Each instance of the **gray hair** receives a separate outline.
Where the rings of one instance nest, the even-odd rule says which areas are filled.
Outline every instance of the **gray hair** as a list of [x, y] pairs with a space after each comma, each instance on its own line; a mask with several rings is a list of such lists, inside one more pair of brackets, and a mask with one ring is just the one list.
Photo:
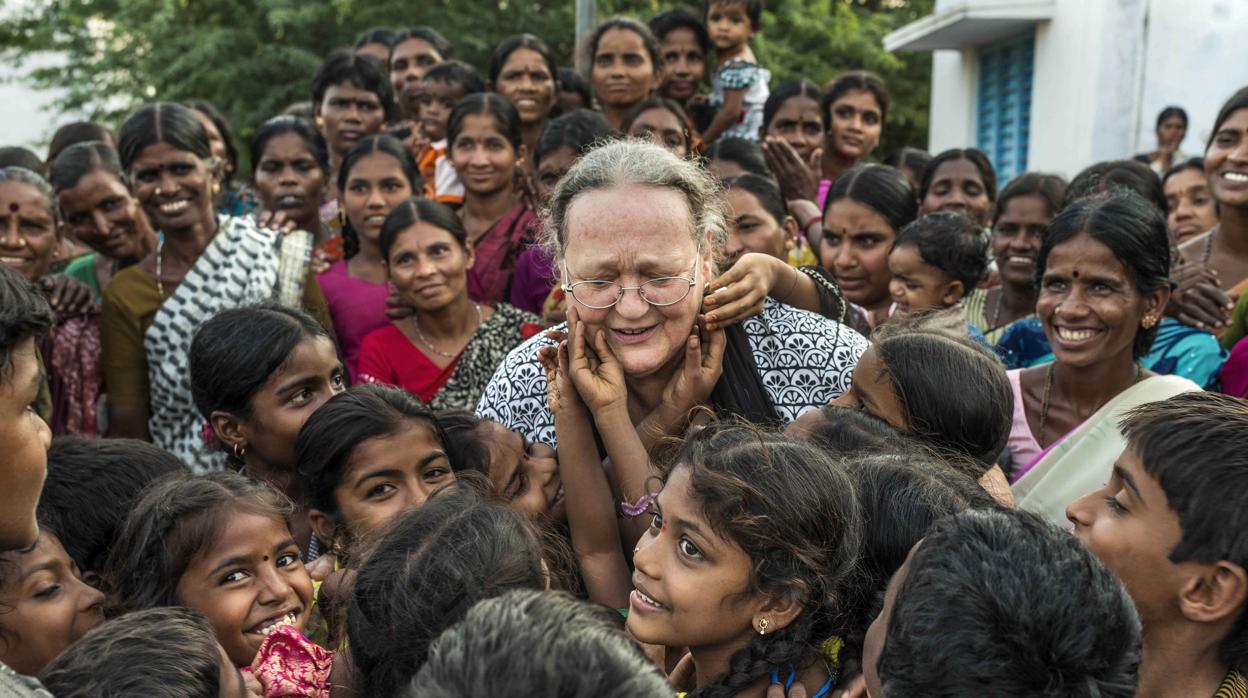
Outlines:
[[693, 223], [689, 230], [690, 239], [697, 245], [699, 252], [707, 252], [706, 230], [711, 232], [711, 249], [716, 252], [723, 249], [726, 238], [723, 210], [722, 188], [715, 178], [694, 162], [680, 158], [664, 148], [649, 142], [635, 139], [622, 139], [595, 147], [578, 160], [556, 186], [543, 216], [545, 243], [557, 259], [563, 259], [568, 240], [567, 217], [571, 206], [579, 196], [590, 191], [619, 188], [631, 185], [641, 185], [674, 190], [680, 194], [688, 205]]
[[39, 174], [20, 166], [0, 167], [0, 183], [7, 182], [18, 182], [30, 185], [42, 195], [52, 216], [59, 220], [59, 212], [56, 202], [55, 194], [50, 184]]

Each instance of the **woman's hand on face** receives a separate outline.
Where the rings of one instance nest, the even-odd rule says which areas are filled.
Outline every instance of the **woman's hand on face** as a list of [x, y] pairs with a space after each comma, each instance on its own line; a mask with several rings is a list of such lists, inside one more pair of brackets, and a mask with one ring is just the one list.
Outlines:
[[779, 272], [786, 263], [763, 253], [746, 253], [739, 258], [731, 268], [712, 281], [711, 286], [712, 293], [703, 299], [703, 313], [699, 318], [699, 323], [709, 330], [721, 329], [762, 313], [764, 301], [773, 289], [780, 276]]
[[415, 314], [415, 309], [405, 303], [401, 298], [396, 290], [392, 289], [390, 295], [387, 299], [385, 313], [388, 319], [392, 321], [402, 320]]
[[555, 346], [544, 346], [538, 349], [537, 357], [546, 372], [547, 384], [547, 399], [552, 414], [565, 414], [579, 412], [584, 409], [584, 404], [571, 377], [569, 349], [566, 339]]
[[60, 274], [44, 276], [39, 283], [49, 303], [54, 310], [70, 314], [77, 314], [90, 309], [94, 302], [94, 297], [90, 288], [76, 279]]
[[334, 263], [338, 261], [338, 258], [331, 255], [320, 248], [316, 248], [313, 252], [310, 264], [311, 271], [316, 274], [321, 274], [328, 270]]
[[[816, 174], [821, 169], [813, 169], [811, 163], [803, 161], [791, 144], [781, 138], [773, 136], [767, 138], [762, 144], [762, 149], [769, 168], [775, 176], [785, 199], [804, 199], [815, 200], [818, 191], [819, 180]], [[821, 151], [817, 151], [811, 155], [813, 162]]]
[[602, 329], [595, 330], [592, 348], [588, 346], [590, 339], [585, 336], [589, 330], [580, 319], [575, 308], [568, 308], [569, 343], [569, 373], [580, 397], [594, 414], [613, 407], [626, 407], [628, 392], [622, 366], [609, 347]]
[[685, 359], [680, 370], [675, 373], [666, 386], [663, 395], [663, 404], [678, 411], [682, 418], [691, 410], [707, 401], [723, 372], [723, 359], [727, 341], [724, 329], [700, 332], [695, 324], [694, 331], [686, 341]]
[[257, 226], [262, 229], [270, 230], [284, 236], [294, 232], [297, 228], [296, 223], [288, 217], [285, 211], [264, 211], [257, 217]]

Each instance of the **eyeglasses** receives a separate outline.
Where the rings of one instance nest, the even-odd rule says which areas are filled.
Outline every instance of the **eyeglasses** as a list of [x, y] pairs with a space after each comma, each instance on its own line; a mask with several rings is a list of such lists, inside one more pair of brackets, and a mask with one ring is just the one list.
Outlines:
[[[698, 259], [695, 259], [689, 276], [671, 276], [654, 278], [638, 286], [622, 286], [615, 282], [600, 280], [589, 280], [563, 285], [561, 290], [571, 295], [579, 304], [592, 309], [607, 309], [617, 304], [627, 290], [637, 290], [640, 297], [652, 306], [661, 307], [671, 306], [684, 300], [696, 283], [696, 274]], [[564, 278], [571, 277], [564, 263]]]

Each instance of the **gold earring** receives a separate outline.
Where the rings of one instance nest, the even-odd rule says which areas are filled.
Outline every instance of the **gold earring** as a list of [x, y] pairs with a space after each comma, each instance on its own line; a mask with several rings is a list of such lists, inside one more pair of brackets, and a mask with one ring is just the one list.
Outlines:
[[212, 187], [212, 191], [214, 195], [220, 193], [221, 187], [219, 183], [213, 181]]
[[239, 461], [243, 461], [245, 453], [245, 446], [240, 443], [235, 443], [232, 450], [235, 458]]
[[318, 129], [323, 128], [325, 123], [323, 117], [317, 116], [315, 119], [315, 123]]
[[769, 619], [764, 618], [759, 621], [759, 635], [765, 635], [767, 629], [769, 625]]
[[1156, 316], [1150, 314], [1144, 316], [1141, 321], [1141, 327], [1146, 330], [1150, 330], [1158, 324], [1159, 320]]

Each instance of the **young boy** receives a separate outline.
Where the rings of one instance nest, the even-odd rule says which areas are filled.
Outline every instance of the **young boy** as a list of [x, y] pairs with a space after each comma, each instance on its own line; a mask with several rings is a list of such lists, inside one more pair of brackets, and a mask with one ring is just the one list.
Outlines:
[[1119, 425], [1128, 443], [1106, 486], [1072, 503], [1066, 511], [1079, 539], [1122, 579], [1140, 614], [1144, 629], [1139, 698], [1248, 696], [1244, 673], [1248, 666], [1248, 617], [1244, 616], [1248, 587], [1248, 418], [1248, 402], [1211, 392], [1190, 392], [1133, 409]]
[[716, 51], [716, 68], [712, 78], [712, 94], [708, 103], [718, 111], [710, 124], [702, 131], [703, 143], [710, 144], [722, 136], [742, 138], [757, 142], [763, 122], [763, 108], [769, 94], [770, 72], [758, 64], [748, 42], [761, 31], [763, 0], [707, 0], [705, 4], [706, 27]]
[[[51, 440], [51, 430], [33, 409], [41, 383], [40, 361], [36, 348], [37, 339], [53, 324], [52, 312], [44, 297], [17, 272], [0, 263], [0, 442], [5, 450], [0, 465], [0, 553], [34, 547], [39, 535], [36, 508], [46, 472], [46, 452]], [[21, 676], [0, 662], [0, 696], [47, 696], [37, 682]]]
[[1114, 576], [1068, 534], [1033, 514], [1005, 509], [971, 509], [938, 521], [912, 550], [887, 587], [883, 610], [869, 629], [864, 643], [863, 669], [870, 698], [1007, 698], [1033, 696], [1072, 698], [1129, 698], [1135, 695], [1141, 624], [1125, 590]]
[[447, 147], [447, 131], [450, 115], [456, 103], [468, 95], [485, 91], [485, 83], [474, 67], [457, 60], [447, 60], [429, 69], [422, 79], [420, 122], [422, 134], [430, 143], [419, 159], [420, 171], [426, 182], [432, 183], [432, 190], [427, 192], [430, 197], [442, 203], [456, 205], [462, 203], [464, 190], [446, 153]]

